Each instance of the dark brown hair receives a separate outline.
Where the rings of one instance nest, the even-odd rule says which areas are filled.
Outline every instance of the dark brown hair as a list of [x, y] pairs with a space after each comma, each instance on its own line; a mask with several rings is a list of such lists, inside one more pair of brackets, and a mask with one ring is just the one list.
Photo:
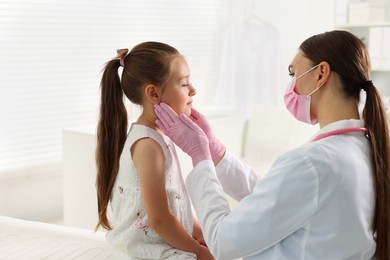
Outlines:
[[372, 150], [373, 174], [376, 196], [374, 221], [373, 225], [374, 231], [373, 235], [376, 240], [377, 245], [376, 250], [376, 258], [382, 260], [386, 260], [390, 259], [390, 212], [389, 200], [390, 168], [389, 134], [386, 115], [383, 103], [380, 94], [374, 85], [369, 84], [370, 68], [370, 61], [368, 53], [362, 41], [353, 34], [346, 31], [338, 31], [336, 30], [313, 36], [304, 41], [299, 48], [307, 58], [312, 61], [314, 65], [324, 61], [329, 63], [332, 71], [336, 72], [340, 77], [345, 94], [349, 97], [352, 97], [359, 101], [362, 87], [366, 90], [366, 102], [363, 110], [363, 114]]
[[97, 146], [96, 153], [97, 175], [96, 182], [98, 210], [98, 223], [96, 228], [101, 226], [107, 229], [112, 229], [107, 214], [107, 209], [111, 194], [119, 168], [119, 161], [126, 138], [128, 125], [127, 112], [124, 103], [123, 92], [129, 100], [136, 104], [142, 105], [142, 96], [143, 87], [149, 84], [153, 84], [157, 86], [162, 87], [168, 78], [171, 70], [171, 62], [174, 56], [180, 55], [176, 49], [166, 44], [157, 42], [145, 42], [135, 46], [124, 59], [124, 66], [121, 78], [119, 77], [118, 70], [120, 66], [120, 59], [109, 60], [104, 68], [101, 83], [101, 96], [100, 113], [97, 134]]

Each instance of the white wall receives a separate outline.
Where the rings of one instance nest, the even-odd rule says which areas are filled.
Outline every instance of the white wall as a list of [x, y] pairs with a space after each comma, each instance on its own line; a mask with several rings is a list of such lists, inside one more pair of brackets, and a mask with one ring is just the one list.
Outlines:
[[272, 24], [278, 29], [280, 38], [280, 59], [278, 63], [278, 81], [277, 85], [280, 99], [280, 104], [283, 104], [283, 95], [289, 81], [288, 71], [287, 69], [301, 42], [312, 35], [331, 30], [334, 26], [333, 18], [334, 16], [334, 0], [297, 0], [293, 1], [275, 0], [271, 1], [255, 0], [252, 7], [257, 16]]

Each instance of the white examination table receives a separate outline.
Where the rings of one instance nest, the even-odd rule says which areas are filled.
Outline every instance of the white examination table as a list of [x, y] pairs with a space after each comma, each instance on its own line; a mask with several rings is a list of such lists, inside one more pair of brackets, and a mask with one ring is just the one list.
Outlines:
[[110, 259], [115, 259], [113, 251], [104, 239], [104, 232], [99, 232], [95, 233], [90, 230], [57, 225], [38, 222], [22, 220], [8, 217], [0, 216], [0, 259], [8, 260], [13, 259], [17, 260], [48, 259], [52, 260], [56, 259], [92, 259], [97, 260]]

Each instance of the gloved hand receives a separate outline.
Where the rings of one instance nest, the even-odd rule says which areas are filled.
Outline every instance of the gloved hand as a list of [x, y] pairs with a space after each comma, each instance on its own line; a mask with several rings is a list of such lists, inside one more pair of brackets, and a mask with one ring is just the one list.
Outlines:
[[179, 147], [192, 158], [193, 166], [197, 165], [200, 161], [205, 160], [211, 160], [211, 155], [209, 149], [209, 143], [207, 137], [200, 127], [196, 124], [188, 117], [184, 113], [179, 116], [165, 103], [162, 103], [154, 106], [154, 110], [158, 118], [155, 122], [158, 126], [166, 135], [172, 139], [175, 144]]
[[196, 109], [192, 108], [191, 111], [190, 117], [192, 120], [194, 122], [201, 128], [206, 135], [209, 141], [209, 147], [212, 159], [214, 160], [215, 159], [220, 155], [225, 152], [226, 148], [216, 137], [214, 134], [212, 129], [209, 123], [205, 117], [199, 112]]

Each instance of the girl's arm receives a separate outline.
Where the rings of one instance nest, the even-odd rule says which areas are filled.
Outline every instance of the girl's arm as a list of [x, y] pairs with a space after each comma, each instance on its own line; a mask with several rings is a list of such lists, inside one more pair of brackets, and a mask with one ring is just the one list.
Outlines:
[[138, 172], [142, 195], [148, 216], [150, 225], [167, 243], [176, 248], [182, 250], [195, 253], [199, 259], [202, 254], [204, 260], [204, 255], [209, 254], [210, 259], [213, 259], [207, 248], [201, 245], [193, 238], [188, 234], [176, 217], [171, 214], [169, 210], [165, 185], [165, 159], [160, 145], [155, 140], [148, 138], [137, 141], [132, 147], [132, 159]]
[[195, 218], [194, 217], [194, 222], [193, 231], [192, 235], [195, 240], [200, 244], [206, 246], [207, 246], [205, 242], [202, 230], [198, 220]]

